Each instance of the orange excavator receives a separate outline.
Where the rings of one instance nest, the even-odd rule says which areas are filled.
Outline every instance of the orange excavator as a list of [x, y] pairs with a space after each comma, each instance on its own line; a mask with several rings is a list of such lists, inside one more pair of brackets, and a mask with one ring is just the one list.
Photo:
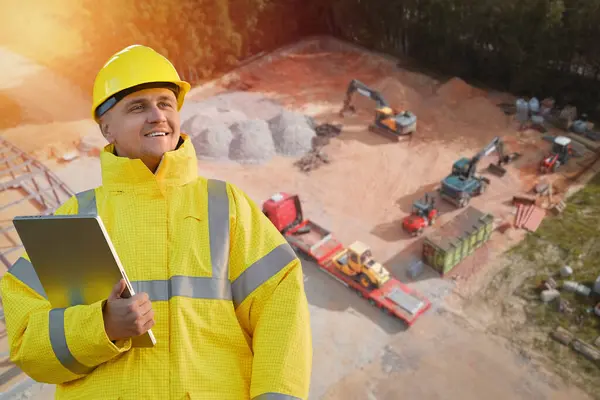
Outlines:
[[351, 104], [353, 95], [356, 92], [372, 99], [376, 102], [375, 117], [375, 122], [368, 128], [372, 131], [392, 139], [398, 140], [403, 136], [410, 135], [416, 131], [417, 123], [417, 117], [411, 111], [400, 111], [392, 109], [379, 92], [370, 88], [360, 81], [353, 79], [350, 83], [348, 87], [344, 104], [340, 112], [340, 116], [345, 116], [356, 112], [355, 107]]

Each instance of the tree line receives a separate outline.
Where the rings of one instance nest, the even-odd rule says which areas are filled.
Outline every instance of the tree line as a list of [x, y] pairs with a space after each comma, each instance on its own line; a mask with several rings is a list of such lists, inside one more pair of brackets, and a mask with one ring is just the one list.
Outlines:
[[[56, 0], [55, 6], [48, 8], [35, 20], [48, 31], [53, 18], [57, 35], [54, 39], [42, 35], [33, 27], [24, 27], [16, 38], [29, 38], [13, 42], [29, 55], [70, 79], [84, 90], [90, 91], [96, 72], [113, 53], [133, 43], [148, 44], [171, 59], [185, 79], [197, 84], [234, 68], [242, 60], [262, 51], [269, 51], [308, 35], [327, 34], [405, 59], [448, 75], [458, 76], [526, 96], [553, 96], [559, 104], [570, 103], [591, 113], [596, 112], [600, 80], [600, 0], [234, 0], [102, 0]], [[18, 21], [31, 19], [43, 8], [33, 0], [22, 0], [23, 4], [31, 3], [29, 11]], [[2, 17], [5, 26], [18, 23], [15, 17], [22, 14], [12, 7], [10, 13]], [[1, 33], [4, 38], [9, 38], [8, 28]]]
[[553, 97], [561, 104], [571, 103], [586, 112], [599, 114], [598, 104], [600, 89], [600, 0], [337, 0], [330, 0], [329, 30], [337, 36], [400, 57], [408, 57], [445, 73], [479, 81], [491, 86], [526, 96]]
[[70, 7], [57, 11], [63, 24], [70, 27], [79, 38], [80, 46], [71, 45], [73, 49], [69, 54], [43, 61], [55, 70], [60, 72], [86, 90], [90, 92], [96, 73], [112, 54], [131, 44], [141, 44], [150, 46], [170, 59], [183, 77], [194, 85], [236, 67], [239, 61], [261, 51], [270, 50], [306, 35], [324, 32], [315, 23], [315, 0], [126, 0], [81, 0], [71, 3]]

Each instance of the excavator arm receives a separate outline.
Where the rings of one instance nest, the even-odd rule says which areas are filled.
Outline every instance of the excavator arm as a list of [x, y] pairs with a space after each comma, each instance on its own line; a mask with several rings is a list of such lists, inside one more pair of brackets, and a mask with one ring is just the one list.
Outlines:
[[498, 156], [498, 160], [496, 164], [490, 163], [488, 167], [488, 170], [498, 176], [502, 176], [507, 172], [503, 165], [507, 164], [520, 157], [521, 153], [514, 152], [509, 154], [505, 154], [504, 143], [500, 137], [495, 137], [490, 143], [470, 160], [466, 176], [468, 179], [472, 178], [476, 170], [477, 163], [485, 156], [490, 154], [495, 151]]
[[470, 161], [467, 169], [466, 178], [469, 179], [473, 177], [475, 173], [477, 165], [481, 158], [492, 153], [494, 150], [499, 151], [500, 158], [502, 157], [503, 151], [503, 143], [499, 137], [495, 137], [490, 143], [474, 156]]
[[352, 98], [354, 93], [357, 92], [362, 95], [370, 98], [376, 102], [378, 108], [390, 107], [387, 102], [379, 92], [370, 88], [361, 82], [355, 79], [353, 79], [349, 84], [347, 90], [346, 96], [343, 107], [340, 113], [343, 113], [348, 110], [354, 111], [354, 108], [351, 104]]

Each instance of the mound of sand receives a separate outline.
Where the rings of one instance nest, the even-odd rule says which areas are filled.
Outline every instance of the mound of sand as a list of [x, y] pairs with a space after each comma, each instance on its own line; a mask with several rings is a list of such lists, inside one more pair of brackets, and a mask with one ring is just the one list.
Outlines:
[[[233, 124], [240, 121], [246, 120], [247, 116], [243, 112], [236, 110], [223, 109], [212, 107], [204, 108], [200, 106], [196, 106], [194, 109], [195, 112], [184, 121], [181, 125], [182, 132], [186, 133], [192, 137], [194, 137], [204, 131], [207, 126], [222, 125], [228, 127]], [[192, 112], [188, 110], [185, 112]]]
[[374, 85], [374, 88], [379, 91], [389, 104], [392, 107], [401, 110], [409, 110], [416, 114], [419, 113], [423, 100], [423, 96], [414, 89], [401, 83], [396, 79], [392, 77], [388, 77]]
[[[364, 81], [362, 82], [372, 89], [380, 93], [386, 102], [393, 108], [400, 110], [409, 110], [418, 114], [422, 101], [422, 96], [416, 90], [401, 83], [394, 77], [387, 77], [372, 84]], [[374, 110], [377, 104], [374, 100], [359, 93], [355, 92], [353, 96], [352, 103], [357, 110], [361, 110], [366, 112], [370, 112]]]
[[216, 124], [207, 126], [191, 140], [196, 151], [198, 158], [213, 159], [226, 159], [229, 155], [230, 146], [233, 138], [233, 134], [228, 127], [222, 124]]
[[286, 110], [283, 111], [269, 121], [269, 125], [272, 135], [276, 151], [282, 155], [291, 156], [296, 156], [301, 155], [307, 152], [311, 149], [313, 139], [316, 135], [314, 128], [314, 120], [303, 114]]
[[454, 77], [439, 87], [436, 92], [437, 96], [446, 101], [452, 103], [456, 103], [475, 97], [480, 97], [485, 96], [485, 92], [470, 85], [461, 79], [456, 77]]
[[229, 150], [229, 158], [240, 163], [259, 163], [267, 161], [275, 155], [275, 147], [268, 123], [265, 120], [254, 119], [242, 121], [231, 125], [231, 131], [233, 135]]

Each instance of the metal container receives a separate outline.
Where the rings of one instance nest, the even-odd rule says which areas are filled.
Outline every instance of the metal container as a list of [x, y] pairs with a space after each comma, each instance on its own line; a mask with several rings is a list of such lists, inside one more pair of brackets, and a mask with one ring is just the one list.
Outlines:
[[534, 97], [529, 100], [529, 109], [531, 113], [538, 113], [540, 110], [540, 104], [539, 100], [535, 97]]
[[528, 102], [523, 99], [518, 99], [516, 102], [516, 117], [518, 121], [524, 122], [528, 120], [529, 118], [529, 106]]
[[424, 261], [443, 276], [448, 273], [463, 260], [484, 244], [489, 238], [492, 232], [493, 226], [493, 215], [485, 213], [471, 206], [470, 206], [463, 212], [437, 230], [428, 235], [424, 241], [422, 255]]

